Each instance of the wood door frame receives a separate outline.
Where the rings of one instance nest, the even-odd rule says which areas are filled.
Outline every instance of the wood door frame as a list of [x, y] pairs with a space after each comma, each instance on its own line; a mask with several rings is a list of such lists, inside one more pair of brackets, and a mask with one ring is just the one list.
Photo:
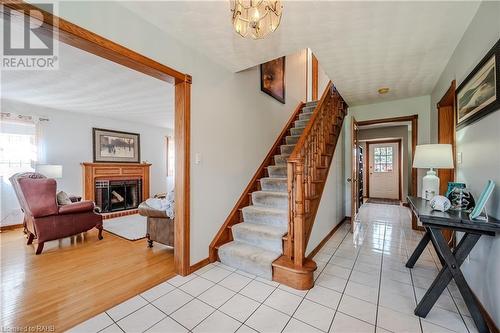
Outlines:
[[[365, 171], [365, 175], [367, 187], [367, 198], [370, 198], [369, 193], [370, 186], [369, 171], [370, 144], [377, 144], [394, 143], [398, 144], [399, 159], [398, 157], [398, 198], [400, 202], [402, 199], [402, 165], [401, 161], [403, 157], [403, 150], [402, 139], [380, 140], [374, 139], [376, 140], [368, 140], [364, 141], [366, 144], [366, 153], [365, 151], [366, 161], [368, 166]], [[384, 198], [378, 198], [381, 199], [386, 199]]]
[[[357, 122], [359, 127], [368, 125], [388, 123], [399, 122], [411, 122], [412, 130], [412, 136], [411, 140], [412, 148], [412, 153], [411, 164], [413, 164], [413, 161], [418, 139], [418, 115], [412, 115], [408, 116], [394, 117], [388, 118], [384, 118], [362, 121]], [[411, 176], [411, 183], [412, 185], [410, 194], [413, 196], [417, 196], [417, 169], [412, 167]]]
[[450, 86], [438, 103], [436, 104], [438, 115], [438, 142], [441, 132], [440, 119], [439, 115], [439, 111], [440, 107], [451, 106], [453, 115], [453, 124], [452, 122], [453, 130], [453, 141], [452, 145], [453, 159], [454, 164], [452, 181], [454, 181], [456, 177], [456, 82], [457, 81], [453, 80], [450, 85]]
[[[191, 91], [192, 77], [162, 64], [79, 26], [38, 8], [34, 5], [22, 1], [8, 2], [2, 0], [3, 7], [17, 11], [38, 21], [42, 21], [41, 32], [48, 37], [58, 39], [59, 41], [155, 78], [173, 84], [175, 88], [175, 154], [176, 158], [175, 167], [175, 205], [176, 213], [174, 229], [175, 230], [174, 261], [176, 273], [182, 275], [188, 275], [190, 271], [190, 125]], [[9, 17], [9, 12], [2, 10], [2, 15]]]
[[319, 65], [318, 61], [316, 57], [312, 52], [312, 67], [311, 65], [312, 70], [312, 101], [314, 101], [318, 100], [318, 95], [319, 83], [318, 81]]
[[358, 198], [358, 191], [357, 193], [358, 188], [356, 180], [357, 174], [358, 173], [357, 166], [358, 166], [356, 153], [355, 152], [358, 147], [356, 146], [357, 142], [357, 136], [355, 133], [357, 130], [358, 132], [359, 124], [353, 115], [351, 118], [351, 178], [351, 232], [354, 232], [357, 209], [356, 205]]

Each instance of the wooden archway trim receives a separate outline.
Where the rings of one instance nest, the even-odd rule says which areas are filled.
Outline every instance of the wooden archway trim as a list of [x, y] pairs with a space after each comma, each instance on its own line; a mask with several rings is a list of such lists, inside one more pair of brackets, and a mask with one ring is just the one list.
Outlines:
[[[51, 38], [55, 38], [64, 43], [109, 60], [158, 79], [175, 85], [175, 149], [176, 163], [175, 182], [176, 186], [175, 193], [175, 203], [176, 207], [174, 257], [175, 269], [177, 274], [186, 275], [190, 273], [190, 242], [189, 235], [190, 213], [190, 129], [190, 106], [192, 77], [164, 65], [112, 41], [72, 23], [40, 9], [34, 5], [21, 1], [7, 1], [1, 0], [1, 4], [5, 7], [23, 13], [31, 18], [42, 22], [41, 27], [44, 34]], [[2, 10], [2, 15], [9, 16], [9, 11]]]
[[[412, 144], [412, 158], [411, 163], [413, 163], [414, 156], [417, 144], [418, 138], [418, 115], [412, 115], [410, 116], [406, 116], [387, 118], [376, 119], [363, 121], [358, 121], [357, 124], [359, 127], [369, 125], [386, 123], [401, 122], [407, 122], [407, 121], [411, 122], [412, 130], [412, 136], [411, 140]], [[412, 167], [411, 176], [411, 195], [416, 197], [417, 193], [417, 169]]]

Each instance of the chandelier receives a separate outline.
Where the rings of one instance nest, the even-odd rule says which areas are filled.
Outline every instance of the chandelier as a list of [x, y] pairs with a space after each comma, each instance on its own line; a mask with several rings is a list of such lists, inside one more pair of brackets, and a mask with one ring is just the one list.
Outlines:
[[263, 38], [270, 33], [275, 31], [279, 26], [281, 19], [283, 7], [280, 0], [231, 0], [231, 6], [233, 27], [237, 33], [243, 37], [250, 37], [253, 39], [259, 39]]

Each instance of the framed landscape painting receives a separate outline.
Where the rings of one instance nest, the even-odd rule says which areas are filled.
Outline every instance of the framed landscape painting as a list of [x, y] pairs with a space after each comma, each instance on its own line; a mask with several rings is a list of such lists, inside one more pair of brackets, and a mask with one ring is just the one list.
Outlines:
[[94, 162], [129, 163], [140, 163], [140, 135], [136, 133], [123, 132], [119, 131], [95, 128], [93, 128], [93, 150]]
[[458, 88], [456, 93], [457, 99], [457, 130], [472, 123], [492, 112], [500, 109], [500, 39], [488, 53], [467, 77]]
[[271, 96], [280, 102], [285, 104], [285, 57], [280, 57], [282, 58], [275, 59], [260, 65], [261, 83], [261, 91], [262, 91]]

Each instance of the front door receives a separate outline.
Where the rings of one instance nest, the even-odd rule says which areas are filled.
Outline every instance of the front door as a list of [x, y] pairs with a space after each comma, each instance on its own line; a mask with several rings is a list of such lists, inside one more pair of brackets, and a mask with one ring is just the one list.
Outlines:
[[399, 145], [398, 141], [393, 143], [379, 143], [369, 144], [369, 197], [374, 198], [399, 199]]

